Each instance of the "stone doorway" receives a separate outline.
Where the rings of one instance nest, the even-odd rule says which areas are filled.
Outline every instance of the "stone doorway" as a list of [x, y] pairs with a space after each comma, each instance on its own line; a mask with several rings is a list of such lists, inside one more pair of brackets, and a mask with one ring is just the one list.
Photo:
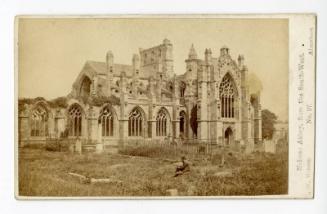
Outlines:
[[233, 129], [232, 131], [231, 127], [228, 127], [225, 131], [225, 145], [231, 145], [233, 143], [234, 139], [233, 134]]

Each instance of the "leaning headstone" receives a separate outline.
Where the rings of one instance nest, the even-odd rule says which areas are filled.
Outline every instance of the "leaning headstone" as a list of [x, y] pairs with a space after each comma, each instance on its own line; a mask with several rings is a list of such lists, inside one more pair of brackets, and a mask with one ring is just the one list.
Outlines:
[[101, 153], [103, 152], [103, 144], [102, 143], [98, 143], [97, 145], [96, 143], [96, 153], [100, 154]]
[[75, 152], [77, 152], [79, 154], [83, 153], [82, 152], [82, 143], [80, 139], [77, 139], [75, 143]]
[[248, 144], [247, 144], [245, 149], [245, 153], [248, 154], [252, 153], [254, 150], [254, 145], [250, 143]]
[[69, 143], [68, 148], [70, 153], [76, 152], [75, 151], [75, 145], [73, 143]]
[[272, 153], [276, 153], [276, 144], [275, 140], [264, 140], [264, 151], [267, 152]]

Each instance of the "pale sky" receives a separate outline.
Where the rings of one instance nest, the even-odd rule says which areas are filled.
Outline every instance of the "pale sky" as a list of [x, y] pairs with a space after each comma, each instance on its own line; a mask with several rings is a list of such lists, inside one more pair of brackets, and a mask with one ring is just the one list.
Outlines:
[[72, 85], [87, 60], [104, 61], [107, 50], [113, 51], [115, 63], [131, 64], [133, 54], [138, 52], [139, 48], [148, 48], [161, 44], [164, 38], [168, 38], [173, 43], [174, 69], [176, 74], [181, 74], [185, 72], [185, 60], [188, 55], [189, 49], [193, 43], [199, 58], [204, 59], [204, 48], [211, 48], [213, 57], [218, 57], [220, 48], [224, 45], [229, 46], [231, 57], [237, 60], [238, 54], [243, 54], [249, 71], [253, 73], [261, 80], [263, 87], [261, 98], [262, 109], [266, 108], [274, 112], [280, 119], [284, 120], [288, 118], [288, 21], [284, 19], [219, 19], [215, 18], [207, 19], [169, 19], [165, 18], [131, 19], [60, 19], [21, 19], [19, 23], [19, 51], [18, 55], [19, 61], [19, 97], [33, 98], [40, 96], [49, 99], [67, 95], [71, 90]]

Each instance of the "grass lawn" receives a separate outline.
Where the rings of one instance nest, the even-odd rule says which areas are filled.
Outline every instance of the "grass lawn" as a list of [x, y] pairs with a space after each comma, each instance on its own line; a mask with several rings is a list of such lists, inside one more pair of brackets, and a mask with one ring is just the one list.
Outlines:
[[[142, 152], [124, 151], [124, 155], [120, 154], [85, 154], [81, 155], [62, 152], [53, 152], [40, 148], [20, 148], [19, 153], [19, 196], [26, 196], [166, 196], [168, 189], [177, 189], [179, 195], [184, 196], [264, 195], [281, 194], [287, 194], [288, 172], [287, 154], [272, 155], [261, 153], [255, 153], [248, 156], [232, 154], [225, 155], [226, 165], [220, 166], [221, 161], [221, 154], [209, 157], [199, 156], [191, 160], [191, 171], [180, 176], [174, 178], [175, 165], [163, 157], [143, 157]], [[94, 184], [80, 182], [77, 178], [67, 173], [72, 172], [95, 178], [110, 178], [121, 181], [121, 183], [111, 184], [100, 183]], [[142, 156], [126, 155], [126, 154], [137, 154]]]

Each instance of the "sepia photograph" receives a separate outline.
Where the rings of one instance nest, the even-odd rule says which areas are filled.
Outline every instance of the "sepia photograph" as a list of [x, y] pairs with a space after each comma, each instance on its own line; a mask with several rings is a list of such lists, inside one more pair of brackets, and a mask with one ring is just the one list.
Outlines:
[[289, 107], [290, 83], [290, 39], [289, 19], [284, 17], [148, 16], [80, 17], [35, 17], [24, 16], [16, 18], [16, 72], [17, 76], [16, 147], [16, 197], [24, 199], [34, 198], [81, 198], [85, 197], [122, 198], [184, 198], [227, 197], [288, 196], [290, 185]]

